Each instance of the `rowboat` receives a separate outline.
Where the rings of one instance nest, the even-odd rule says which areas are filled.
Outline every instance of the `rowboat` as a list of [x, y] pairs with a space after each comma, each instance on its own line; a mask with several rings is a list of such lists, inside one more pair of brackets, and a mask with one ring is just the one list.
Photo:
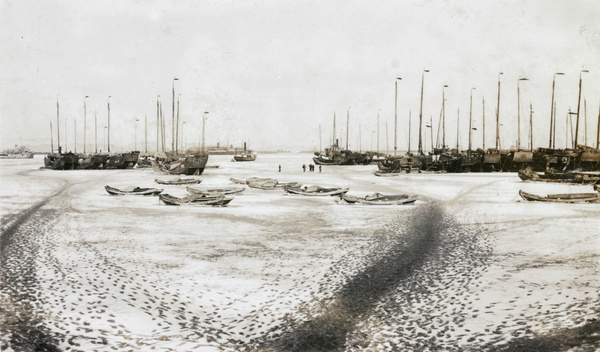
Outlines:
[[251, 177], [245, 180], [233, 178], [229, 178], [231, 182], [237, 184], [243, 184], [247, 185], [252, 188], [254, 188], [266, 190], [270, 190], [283, 189], [287, 187], [298, 186], [298, 182], [279, 182], [278, 180], [271, 178], [265, 178]]
[[383, 177], [389, 177], [398, 176], [399, 174], [399, 172], [389, 172], [383, 171], [377, 170], [379, 171], [375, 171], [372, 173], [376, 176]]
[[357, 203], [368, 205], [399, 205], [410, 204], [414, 203], [417, 199], [417, 197], [404, 194], [394, 195], [386, 195], [378, 193], [377, 193], [363, 197], [358, 197], [346, 194], [341, 195], [341, 198], [348, 203], [352, 204]]
[[187, 191], [191, 194], [202, 194], [206, 195], [223, 194], [238, 194], [242, 193], [246, 188], [242, 186], [223, 186], [219, 187], [219, 186], [195, 187], [191, 187], [186, 187]]
[[524, 200], [531, 201], [551, 202], [564, 203], [600, 203], [600, 193], [582, 193], [560, 194], [549, 194], [545, 197], [525, 192], [520, 189], [519, 194]]
[[112, 195], [135, 195], [150, 196], [154, 196], [159, 195], [163, 191], [162, 189], [150, 188], [131, 187], [127, 189], [119, 189], [106, 185], [105, 188], [108, 193]]
[[193, 178], [183, 178], [180, 177], [172, 179], [166, 180], [155, 179], [155, 182], [160, 184], [171, 185], [184, 185], [197, 184], [201, 182], [201, 180]]
[[331, 196], [340, 195], [345, 193], [349, 191], [349, 188], [329, 188], [317, 186], [290, 186], [283, 189], [290, 194], [295, 194], [307, 196]]
[[163, 202], [168, 205], [180, 206], [181, 205], [201, 205], [220, 206], [224, 206], [228, 204], [233, 198], [224, 197], [223, 195], [212, 196], [208, 196], [200, 194], [193, 194], [188, 196], [182, 197], [177, 197], [167, 194], [160, 194], [159, 199]]

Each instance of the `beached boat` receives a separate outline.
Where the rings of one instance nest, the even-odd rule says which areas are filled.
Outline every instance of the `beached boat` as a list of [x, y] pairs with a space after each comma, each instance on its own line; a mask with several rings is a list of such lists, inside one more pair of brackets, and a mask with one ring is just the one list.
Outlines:
[[528, 168], [518, 171], [518, 176], [524, 181], [554, 182], [559, 183], [588, 184], [600, 183], [600, 172], [571, 171], [559, 172], [553, 172], [537, 173]]
[[18, 147], [16, 144], [14, 149], [9, 149], [5, 150], [0, 153], [0, 159], [29, 159], [34, 157], [34, 153], [28, 150], [28, 148], [23, 146]]
[[78, 156], [75, 154], [70, 152], [68, 153], [61, 153], [59, 148], [59, 153], [51, 153], [47, 155], [44, 159], [44, 164], [46, 169], [59, 170], [75, 170], [78, 166]]
[[190, 185], [197, 184], [201, 183], [201, 180], [193, 178], [185, 178], [177, 177], [179, 178], [175, 178], [167, 180], [155, 179], [155, 182], [160, 184], [171, 185]]
[[228, 204], [233, 198], [225, 197], [223, 195], [209, 196], [204, 195], [200, 194], [193, 194], [188, 196], [182, 197], [177, 197], [167, 194], [160, 194], [159, 199], [163, 202], [168, 205], [180, 206], [181, 205], [201, 205], [220, 206], [224, 206]]
[[566, 203], [600, 203], [600, 193], [581, 193], [559, 194], [549, 194], [545, 197], [525, 192], [520, 189], [519, 194], [524, 200], [531, 201], [551, 202]]
[[189, 186], [185, 189], [191, 194], [202, 194], [206, 195], [223, 194], [238, 194], [242, 193], [246, 188], [242, 186], [218, 186], [196, 187], [189, 187]]
[[375, 171], [372, 173], [376, 176], [383, 177], [389, 177], [398, 176], [399, 174], [399, 172], [384, 171], [378, 170], [376, 171]]
[[148, 188], [132, 187], [124, 189], [119, 189], [106, 185], [105, 188], [108, 193], [112, 195], [134, 195], [151, 196], [155, 196], [160, 194], [164, 190], [153, 188]]
[[387, 195], [376, 193], [372, 195], [368, 195], [364, 197], [358, 197], [346, 194], [342, 194], [341, 198], [348, 203], [352, 204], [357, 203], [368, 205], [399, 205], [410, 204], [414, 203], [417, 199], [417, 197], [404, 194], [392, 195]]
[[290, 186], [283, 189], [290, 194], [295, 194], [307, 196], [331, 196], [340, 195], [345, 193], [349, 191], [349, 188], [329, 188], [318, 186]]
[[208, 154], [201, 152], [191, 152], [187, 154], [178, 156], [174, 154], [169, 155], [164, 158], [156, 158], [156, 160], [151, 160], [152, 169], [157, 172], [175, 175], [179, 174], [192, 175], [198, 175], [202, 174], [206, 166], [208, 159]]

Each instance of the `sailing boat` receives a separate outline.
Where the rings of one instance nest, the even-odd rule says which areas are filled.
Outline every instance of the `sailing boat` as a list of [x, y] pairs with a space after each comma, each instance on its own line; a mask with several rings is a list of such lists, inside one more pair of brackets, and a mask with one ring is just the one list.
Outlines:
[[59, 104], [57, 99], [57, 118], [58, 152], [56, 153], [52, 150], [44, 159], [44, 165], [46, 169], [61, 170], [72, 170], [76, 168], [78, 163], [78, 156], [70, 152], [63, 154], [62, 152], [62, 148], [60, 145], [59, 117]]

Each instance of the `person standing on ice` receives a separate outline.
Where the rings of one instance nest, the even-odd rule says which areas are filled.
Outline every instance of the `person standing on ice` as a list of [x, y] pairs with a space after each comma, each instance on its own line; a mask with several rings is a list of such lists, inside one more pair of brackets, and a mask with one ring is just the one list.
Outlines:
[[281, 171], [281, 166], [279, 163], [278, 170], [280, 173]]
[[302, 166], [303, 172], [306, 172], [306, 166], [304, 163]]

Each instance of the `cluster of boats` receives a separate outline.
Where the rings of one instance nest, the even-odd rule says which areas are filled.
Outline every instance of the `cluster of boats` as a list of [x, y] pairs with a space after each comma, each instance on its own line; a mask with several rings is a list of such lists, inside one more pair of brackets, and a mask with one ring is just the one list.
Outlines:
[[86, 154], [78, 154], [70, 152], [66, 153], [62, 153], [60, 149], [55, 153], [49, 153], [44, 159], [44, 168], [55, 170], [86, 170], [93, 169], [97, 170], [106, 169], [130, 169], [136, 166], [140, 152], [136, 151], [122, 153], [104, 154], [100, 153]]
[[377, 176], [383, 176], [387, 173], [418, 172], [426, 171], [455, 173], [470, 172], [517, 172], [526, 168], [539, 172], [543, 172], [555, 170], [563, 171], [570, 170], [600, 171], [600, 150], [585, 146], [579, 146], [575, 149], [562, 149], [540, 148], [534, 151], [489, 149], [485, 150], [480, 149], [469, 151], [459, 151], [458, 149], [436, 148], [433, 153], [423, 154], [410, 154], [395, 156], [390, 156], [378, 164]]
[[383, 205], [401, 205], [415, 203], [417, 197], [404, 194], [390, 195], [378, 193], [361, 197], [348, 195], [349, 188], [329, 187], [324, 187], [313, 185], [302, 185], [296, 182], [279, 183], [276, 179], [252, 177], [246, 180], [231, 178], [230, 181], [235, 185], [224, 185], [201, 187], [189, 185], [198, 185], [202, 181], [195, 178], [180, 178], [165, 180], [155, 179], [155, 183], [167, 185], [186, 185], [188, 196], [178, 197], [163, 193], [163, 189], [153, 188], [131, 187], [120, 189], [106, 185], [105, 189], [110, 195], [119, 196], [123, 195], [144, 196], [157, 196], [164, 204], [173, 206], [192, 205], [227, 206], [233, 199], [232, 195], [238, 195], [244, 192], [246, 187], [264, 190], [283, 190], [286, 194], [308, 196], [339, 196], [341, 200], [348, 204]]

